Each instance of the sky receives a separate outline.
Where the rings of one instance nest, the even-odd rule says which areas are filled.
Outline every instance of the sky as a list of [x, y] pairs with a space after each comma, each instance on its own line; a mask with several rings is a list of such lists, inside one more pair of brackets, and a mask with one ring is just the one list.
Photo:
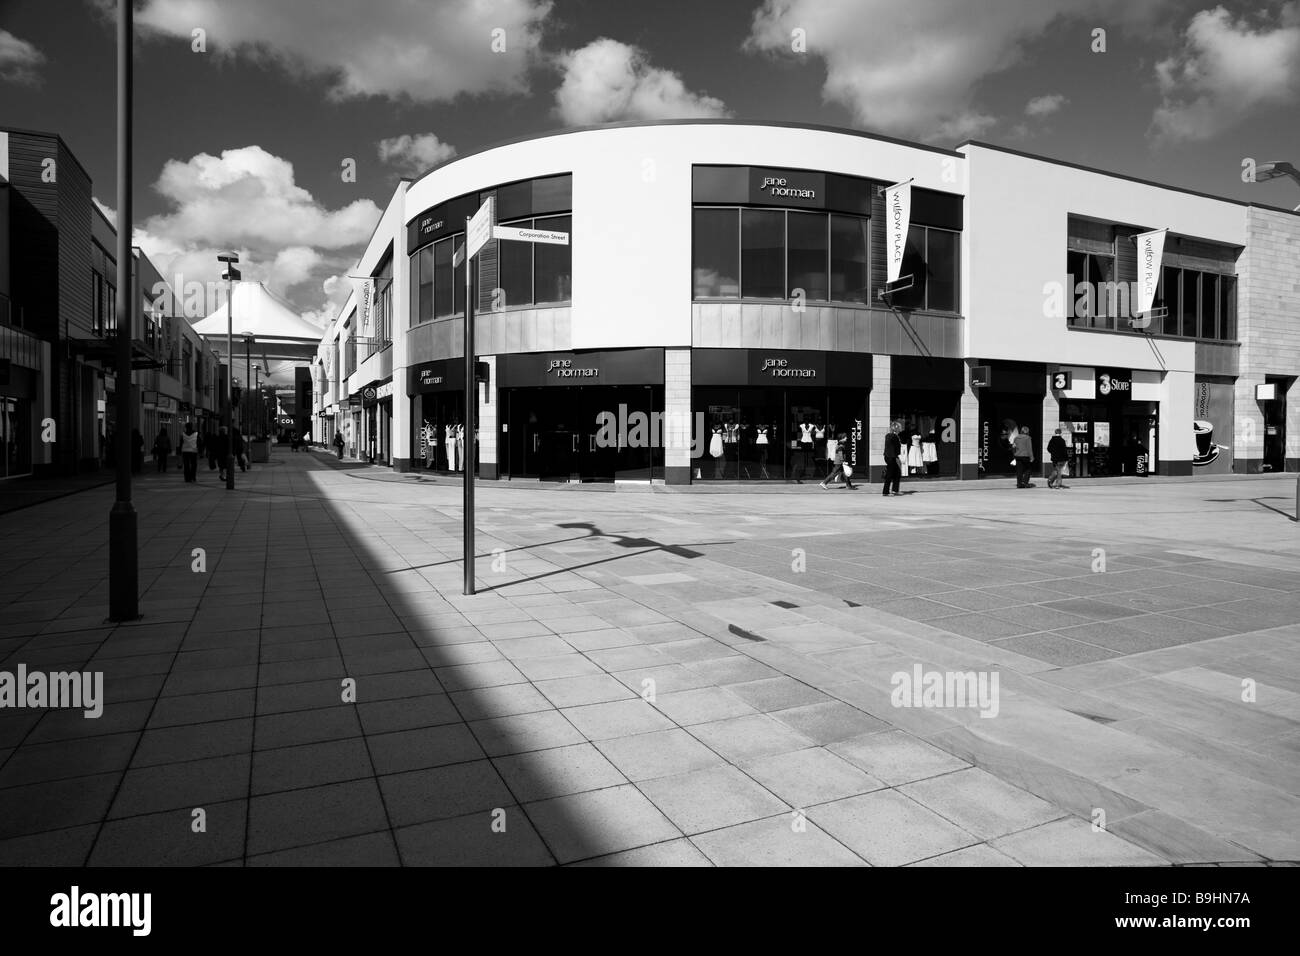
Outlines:
[[[847, 127], [949, 148], [971, 139], [1235, 199], [1291, 208], [1300, 200], [1300, 185], [1288, 180], [1246, 184], [1242, 163], [1300, 159], [1300, 0], [850, 0], [310, 0], [136, 0], [135, 239], [165, 275], [206, 282], [217, 277], [216, 250], [237, 249], [245, 279], [261, 279], [318, 325], [331, 317], [349, 293], [348, 274], [400, 178], [507, 139], [602, 122], [713, 117]], [[0, 125], [58, 132], [93, 177], [95, 197], [110, 213], [115, 202], [115, 0], [0, 0]]]

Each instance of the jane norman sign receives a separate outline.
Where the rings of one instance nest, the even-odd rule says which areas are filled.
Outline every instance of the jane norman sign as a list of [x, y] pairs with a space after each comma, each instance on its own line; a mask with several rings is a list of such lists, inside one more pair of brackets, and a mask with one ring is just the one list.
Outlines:
[[778, 378], [792, 377], [797, 378], [815, 378], [818, 370], [810, 368], [795, 368], [789, 367], [788, 360], [781, 358], [768, 358], [763, 361], [760, 371]]
[[432, 216], [423, 218], [420, 222], [419, 230], [421, 234], [428, 234], [434, 232], [443, 227], [445, 221], [440, 219], [436, 220]]
[[765, 191], [774, 197], [788, 197], [812, 199], [816, 198], [816, 189], [804, 188], [789, 185], [787, 179], [782, 177], [763, 177], [760, 187], [760, 191]]
[[597, 377], [600, 369], [593, 367], [573, 367], [572, 360], [564, 359], [550, 361], [547, 371], [548, 375], [553, 374], [558, 378], [587, 377]]
[[444, 377], [435, 373], [430, 369], [420, 369], [420, 385], [425, 386], [442, 384]]

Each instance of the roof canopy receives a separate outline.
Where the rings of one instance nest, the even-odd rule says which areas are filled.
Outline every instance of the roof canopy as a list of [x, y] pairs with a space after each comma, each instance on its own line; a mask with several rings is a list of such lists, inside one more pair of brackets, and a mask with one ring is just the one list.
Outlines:
[[[251, 336], [259, 340], [278, 341], [289, 343], [319, 343], [324, 330], [304, 319], [283, 299], [273, 293], [261, 282], [241, 281], [234, 284], [233, 303], [233, 337], [240, 338]], [[194, 323], [193, 328], [200, 334], [210, 338], [224, 337], [228, 331], [227, 304], [223, 302], [222, 306], [205, 318]]]

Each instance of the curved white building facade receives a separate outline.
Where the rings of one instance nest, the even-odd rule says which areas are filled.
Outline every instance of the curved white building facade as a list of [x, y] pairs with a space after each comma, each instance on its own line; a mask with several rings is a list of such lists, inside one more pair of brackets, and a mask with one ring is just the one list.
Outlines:
[[[1006, 432], [1029, 426], [1039, 460], [1051, 433], [1062, 427], [1081, 472], [1095, 475], [1261, 470], [1266, 454], [1259, 439], [1278, 408], [1241, 408], [1255, 384], [1281, 383], [1300, 366], [1300, 342], [1271, 350], [1272, 371], [1243, 364], [1250, 288], [1286, 281], [1288, 265], [1269, 253], [1252, 260], [1254, 222], [1298, 236], [1300, 217], [969, 143], [949, 151], [836, 129], [709, 121], [599, 127], [539, 137], [467, 154], [399, 187], [356, 269], [358, 291], [326, 334], [316, 366], [321, 441], [346, 431], [347, 452], [404, 469], [456, 472], [474, 466], [482, 477], [518, 480], [803, 481], [825, 477], [840, 449], [863, 478], [880, 476], [882, 435], [898, 422], [909, 476], [934, 480], [1010, 474]], [[465, 220], [491, 197], [498, 225], [569, 234], [568, 246], [492, 239], [477, 256], [475, 344], [480, 371], [477, 442], [463, 430], [465, 273], [452, 262], [464, 240]], [[1109, 299], [1136, 276], [1136, 233], [1169, 229], [1154, 323]], [[890, 217], [884, 187], [907, 181], [911, 199], [900, 289], [886, 288]], [[1288, 306], [1270, 299], [1258, 322], [1283, 329]], [[1280, 467], [1298, 455], [1284, 437]], [[1080, 306], [1081, 282], [1100, 293]]]

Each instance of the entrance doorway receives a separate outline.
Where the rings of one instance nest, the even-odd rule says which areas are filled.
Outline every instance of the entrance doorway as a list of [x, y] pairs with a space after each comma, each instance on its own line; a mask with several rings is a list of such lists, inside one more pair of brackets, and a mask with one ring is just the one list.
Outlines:
[[655, 385], [508, 388], [501, 390], [504, 426], [500, 444], [502, 475], [508, 478], [531, 478], [548, 481], [584, 481], [649, 480], [663, 476], [663, 387]]
[[1262, 409], [1264, 430], [1261, 472], [1284, 472], [1286, 468], [1286, 400], [1287, 392], [1292, 379], [1278, 376], [1265, 376], [1265, 383], [1275, 385], [1275, 399], [1259, 402]]
[[1073, 401], [1063, 404], [1061, 420], [1063, 432], [1072, 443], [1071, 473], [1078, 477], [1144, 476], [1158, 472], [1159, 405], [1155, 402], [1129, 402]]

